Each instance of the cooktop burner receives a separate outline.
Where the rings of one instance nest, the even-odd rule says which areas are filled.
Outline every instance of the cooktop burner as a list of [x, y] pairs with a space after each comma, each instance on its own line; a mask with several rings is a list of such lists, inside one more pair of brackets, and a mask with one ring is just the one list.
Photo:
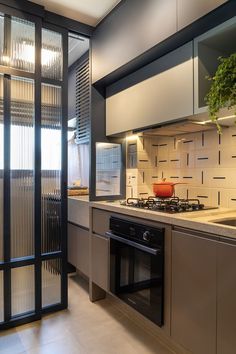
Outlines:
[[215, 209], [215, 207], [206, 206], [200, 203], [199, 199], [181, 199], [177, 197], [167, 198], [158, 198], [151, 196], [147, 198], [129, 198], [125, 201], [120, 203], [123, 205], [144, 209], [154, 210], [154, 211], [170, 213], [174, 213], [187, 212], [204, 210]]

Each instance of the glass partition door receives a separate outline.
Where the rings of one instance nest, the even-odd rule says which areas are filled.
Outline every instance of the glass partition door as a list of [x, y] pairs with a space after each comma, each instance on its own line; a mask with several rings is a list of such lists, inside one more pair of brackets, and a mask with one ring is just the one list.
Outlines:
[[67, 178], [66, 174], [67, 168], [67, 102], [67, 32], [58, 28], [43, 25], [41, 19], [14, 12], [14, 17], [8, 8], [0, 5], [0, 172], [0, 329], [39, 318], [46, 312], [67, 307], [67, 275], [66, 271], [67, 217], [66, 194]]

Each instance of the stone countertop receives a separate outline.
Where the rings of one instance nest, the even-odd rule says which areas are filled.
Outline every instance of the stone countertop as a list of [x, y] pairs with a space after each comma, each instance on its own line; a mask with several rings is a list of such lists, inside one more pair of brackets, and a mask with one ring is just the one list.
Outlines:
[[154, 211], [142, 209], [138, 209], [133, 207], [122, 206], [119, 201], [112, 202], [110, 201], [104, 201], [100, 202], [90, 202], [90, 206], [96, 208], [112, 212], [114, 212], [140, 218], [168, 224], [180, 227], [194, 230], [203, 232], [221, 237], [231, 238], [236, 239], [236, 227], [229, 226], [213, 223], [214, 220], [219, 220], [231, 218], [236, 218], [236, 209], [221, 208], [209, 210], [198, 211], [194, 212], [174, 214], [170, 214]]

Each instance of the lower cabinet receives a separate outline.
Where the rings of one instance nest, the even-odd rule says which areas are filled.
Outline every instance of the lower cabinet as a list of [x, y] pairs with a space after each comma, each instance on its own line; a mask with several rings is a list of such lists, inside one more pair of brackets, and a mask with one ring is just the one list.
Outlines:
[[236, 354], [236, 245], [231, 244], [219, 243], [217, 247], [217, 276], [218, 280], [217, 285], [217, 344], [218, 354]]
[[[197, 354], [216, 354], [216, 250], [217, 242], [206, 239], [182, 232], [177, 231], [173, 231], [172, 236], [172, 305], [171, 328], [171, 336], [177, 342], [192, 353]], [[226, 354], [223, 350], [219, 354]]]
[[89, 231], [85, 229], [70, 223], [68, 223], [68, 261], [87, 276], [89, 276]]
[[171, 335], [173, 339], [194, 354], [236, 354], [236, 240], [229, 240], [222, 242], [219, 235], [212, 239], [199, 237], [197, 232], [175, 230], [172, 233], [172, 303], [171, 326]]
[[96, 234], [92, 234], [91, 238], [92, 236], [91, 243], [92, 241], [91, 250], [91, 263], [92, 267], [91, 272], [91, 279], [93, 283], [94, 283], [106, 291], [109, 291], [109, 241], [106, 237], [100, 236]]

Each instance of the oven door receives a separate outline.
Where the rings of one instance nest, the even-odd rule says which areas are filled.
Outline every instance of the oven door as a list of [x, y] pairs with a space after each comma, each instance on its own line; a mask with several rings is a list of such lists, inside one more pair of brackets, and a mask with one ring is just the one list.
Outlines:
[[163, 324], [163, 304], [164, 298], [163, 294], [164, 284], [164, 267], [163, 263], [164, 259], [163, 254], [164, 250], [155, 249], [144, 246], [130, 240], [124, 239], [109, 232], [110, 240], [110, 288], [111, 292], [149, 319], [161, 327]]

